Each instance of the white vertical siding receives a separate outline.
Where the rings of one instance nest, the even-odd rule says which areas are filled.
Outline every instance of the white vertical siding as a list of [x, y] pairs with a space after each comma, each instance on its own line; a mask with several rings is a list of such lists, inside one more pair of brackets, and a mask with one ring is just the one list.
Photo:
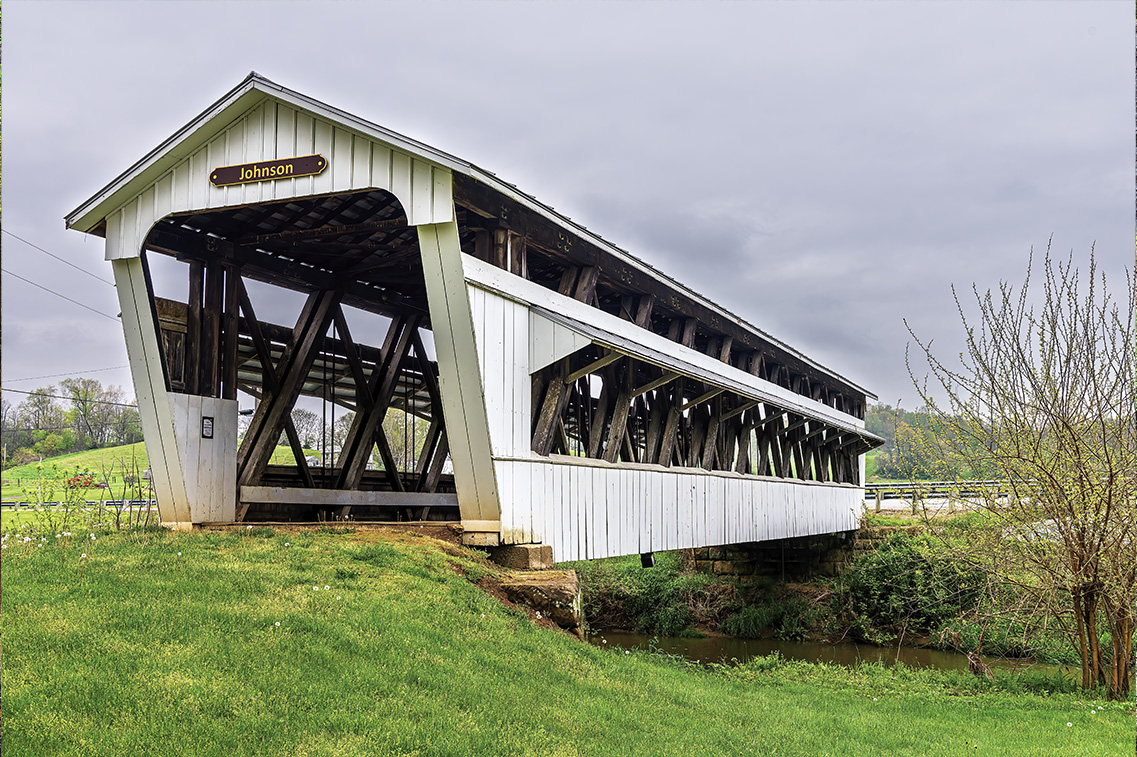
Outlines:
[[[393, 149], [389, 145], [360, 135], [270, 98], [255, 107], [166, 172], [114, 213], [125, 213], [136, 226], [147, 230], [159, 219], [173, 213], [208, 210], [322, 194], [380, 189], [394, 193], [406, 211], [410, 226], [446, 222], [454, 219], [450, 171]], [[328, 166], [320, 175], [222, 187], [210, 185], [209, 174], [213, 169], [224, 166], [308, 155], [318, 153], [328, 159]], [[140, 251], [108, 240], [107, 260], [137, 257]]]
[[468, 291], [477, 347], [478, 365], [485, 393], [486, 408], [490, 426], [490, 438], [494, 457], [528, 456], [531, 444], [530, 430], [531, 400], [530, 378], [526, 367], [530, 341], [528, 308], [502, 296], [470, 285]]
[[[175, 393], [169, 395], [172, 418], [185, 480], [185, 485], [190, 511], [190, 518], [193, 523], [232, 522], [235, 516], [236, 496], [237, 401]], [[214, 431], [212, 440], [201, 437], [201, 420], [204, 415], [214, 418]]]
[[855, 530], [864, 499], [861, 489], [850, 486], [753, 477], [692, 469], [592, 464], [558, 458], [495, 460], [498, 481], [512, 480], [511, 488], [502, 487], [503, 538], [507, 514], [511, 524], [525, 523], [525, 512], [533, 513], [533, 531], [517, 530], [526, 540], [550, 544], [557, 561], [586, 559]]

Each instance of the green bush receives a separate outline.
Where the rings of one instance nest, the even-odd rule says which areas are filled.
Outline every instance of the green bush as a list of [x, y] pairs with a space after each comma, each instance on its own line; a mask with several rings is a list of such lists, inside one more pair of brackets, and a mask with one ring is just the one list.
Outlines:
[[710, 575], [685, 571], [679, 553], [657, 553], [657, 562], [654, 568], [641, 568], [638, 556], [577, 563], [566, 566], [578, 570], [583, 587], [585, 615], [593, 628], [615, 628], [665, 636], [688, 635], [694, 625], [717, 625], [740, 605], [737, 590], [730, 582]]
[[852, 625], [865, 638], [873, 640], [867, 632], [872, 628], [896, 632], [935, 632], [946, 623], [977, 604], [980, 598], [983, 579], [982, 573], [958, 560], [936, 552], [932, 545], [923, 537], [914, 538], [904, 534], [895, 534], [874, 551], [858, 558], [842, 577], [849, 607], [854, 617]]

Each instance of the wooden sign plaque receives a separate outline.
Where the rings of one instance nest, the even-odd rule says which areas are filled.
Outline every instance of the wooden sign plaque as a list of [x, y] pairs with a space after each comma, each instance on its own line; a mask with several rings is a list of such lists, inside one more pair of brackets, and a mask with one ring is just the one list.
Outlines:
[[210, 183], [219, 187], [273, 180], [314, 175], [321, 173], [327, 167], [327, 161], [321, 154], [214, 168], [210, 175]]

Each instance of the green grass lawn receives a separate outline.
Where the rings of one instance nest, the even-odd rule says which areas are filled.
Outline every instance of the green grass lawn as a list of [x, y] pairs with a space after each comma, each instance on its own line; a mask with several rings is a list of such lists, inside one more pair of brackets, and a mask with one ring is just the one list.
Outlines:
[[501, 604], [470, 582], [496, 572], [480, 555], [417, 536], [370, 531], [346, 534], [257, 530], [177, 534], [155, 531], [76, 536], [37, 547], [8, 536], [2, 557], [3, 597], [0, 625], [4, 668], [3, 744], [17, 755], [691, 755], [1099, 755], [1128, 753], [1133, 739], [1133, 704], [1108, 704], [1070, 694], [1036, 695], [986, 688], [974, 677], [907, 669], [866, 668], [852, 671], [762, 658], [740, 668], [698, 667], [654, 655], [598, 649], [535, 623], [528, 614]]

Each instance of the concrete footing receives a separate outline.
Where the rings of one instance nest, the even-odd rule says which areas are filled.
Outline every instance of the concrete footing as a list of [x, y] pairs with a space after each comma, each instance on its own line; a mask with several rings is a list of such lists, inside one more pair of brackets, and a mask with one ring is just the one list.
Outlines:
[[498, 565], [517, 570], [542, 570], [552, 568], [554, 564], [551, 546], [542, 544], [520, 544], [496, 547], [490, 550], [490, 559]]
[[536, 572], [514, 574], [503, 581], [502, 589], [511, 601], [532, 607], [538, 617], [547, 618], [560, 627], [584, 638], [584, 621], [582, 611], [582, 591], [575, 571], [561, 571], [543, 570]]

